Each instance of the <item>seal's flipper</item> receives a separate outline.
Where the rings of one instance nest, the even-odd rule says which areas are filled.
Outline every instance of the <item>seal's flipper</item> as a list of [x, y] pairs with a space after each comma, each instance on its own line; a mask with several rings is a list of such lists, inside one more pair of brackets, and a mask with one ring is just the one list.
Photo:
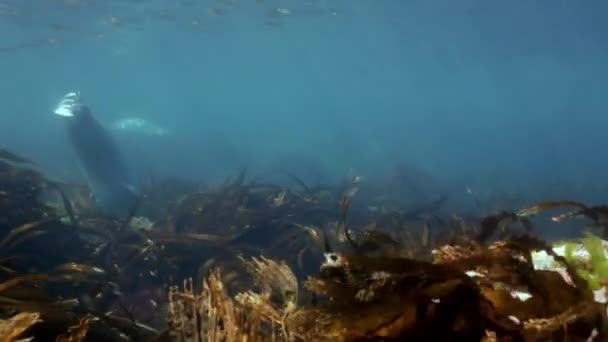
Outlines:
[[64, 96], [56, 107], [54, 113], [57, 115], [69, 117], [73, 117], [74, 113], [73, 111], [76, 106], [80, 104], [80, 91], [76, 92], [72, 92], [68, 93]]

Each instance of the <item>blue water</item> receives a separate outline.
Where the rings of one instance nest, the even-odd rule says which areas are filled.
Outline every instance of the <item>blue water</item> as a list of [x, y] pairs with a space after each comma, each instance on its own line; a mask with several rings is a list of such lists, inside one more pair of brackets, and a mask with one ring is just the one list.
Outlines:
[[239, 166], [246, 164], [255, 176], [272, 175], [278, 168], [289, 168], [312, 182], [336, 179], [352, 173], [369, 178], [380, 177], [398, 165], [406, 165], [427, 175], [459, 197], [467, 186], [480, 193], [513, 192], [528, 198], [569, 198], [599, 202], [606, 200], [608, 160], [605, 155], [608, 120], [608, 1], [525, 0], [441, 0], [282, 0], [186, 1], [0, 0], [0, 144], [39, 162], [50, 175], [75, 182], [82, 179], [63, 130], [52, 109], [64, 93], [79, 89], [99, 120], [108, 123], [128, 115], [149, 119], [175, 133], [170, 138], [124, 134], [117, 138], [139, 172], [156, 177], [171, 176], [211, 181], [234, 174]]

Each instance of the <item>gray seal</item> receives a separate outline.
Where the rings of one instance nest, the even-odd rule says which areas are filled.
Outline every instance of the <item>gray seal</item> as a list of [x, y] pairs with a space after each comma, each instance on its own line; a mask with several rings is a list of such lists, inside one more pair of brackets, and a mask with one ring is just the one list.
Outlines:
[[126, 218], [138, 201], [140, 194], [139, 187], [125, 159], [110, 133], [106, 129], [93, 115], [91, 109], [80, 101], [80, 93], [72, 92], [65, 95], [53, 112], [64, 119], [69, 141], [75, 152], [82, 171], [90, 187], [97, 206], [101, 211], [119, 218]]

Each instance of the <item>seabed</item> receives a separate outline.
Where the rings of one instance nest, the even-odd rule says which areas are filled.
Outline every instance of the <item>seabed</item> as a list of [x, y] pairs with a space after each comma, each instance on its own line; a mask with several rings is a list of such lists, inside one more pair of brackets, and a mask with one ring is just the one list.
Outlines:
[[[569, 201], [547, 201], [514, 211], [499, 211], [482, 218], [440, 217], [437, 213], [443, 200], [430, 201], [413, 210], [395, 209], [381, 203], [354, 205], [358, 188], [367, 186], [357, 178], [334, 186], [311, 186], [297, 179], [295, 188], [246, 181], [246, 170], [224, 183], [201, 190], [197, 184], [171, 180], [150, 184], [127, 220], [118, 220], [95, 211], [86, 186], [61, 183], [47, 178], [30, 160], [0, 149], [0, 341], [236, 341], [608, 341], [606, 294], [608, 271], [606, 243], [608, 208]], [[552, 220], [566, 224], [574, 217], [584, 217], [592, 228], [578, 240], [547, 243], [533, 227], [540, 213], [556, 213]]]

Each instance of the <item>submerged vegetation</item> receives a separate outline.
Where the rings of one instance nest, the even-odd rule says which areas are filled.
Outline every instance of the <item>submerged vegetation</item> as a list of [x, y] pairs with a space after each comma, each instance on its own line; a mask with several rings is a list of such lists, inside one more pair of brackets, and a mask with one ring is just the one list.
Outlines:
[[[605, 241], [608, 208], [567, 201], [539, 203], [516, 212], [504, 211], [479, 219], [445, 218], [437, 212], [445, 198], [434, 199], [413, 210], [403, 210], [378, 201], [369, 207], [352, 206], [361, 185], [359, 177], [334, 187], [312, 187], [292, 175], [298, 189], [246, 181], [245, 169], [234, 179], [209, 189], [173, 180], [150, 184], [127, 221], [118, 221], [95, 212], [86, 187], [55, 182], [32, 168], [36, 165], [8, 151], [0, 150], [0, 340], [9, 341], [30, 338], [43, 341], [376, 341], [433, 339], [439, 341], [599, 341], [608, 339], [605, 292], [608, 270]], [[555, 222], [581, 215], [600, 228], [598, 236], [588, 235], [579, 242], [546, 243], [535, 231], [531, 216], [565, 206], [576, 210], [552, 218]]]

